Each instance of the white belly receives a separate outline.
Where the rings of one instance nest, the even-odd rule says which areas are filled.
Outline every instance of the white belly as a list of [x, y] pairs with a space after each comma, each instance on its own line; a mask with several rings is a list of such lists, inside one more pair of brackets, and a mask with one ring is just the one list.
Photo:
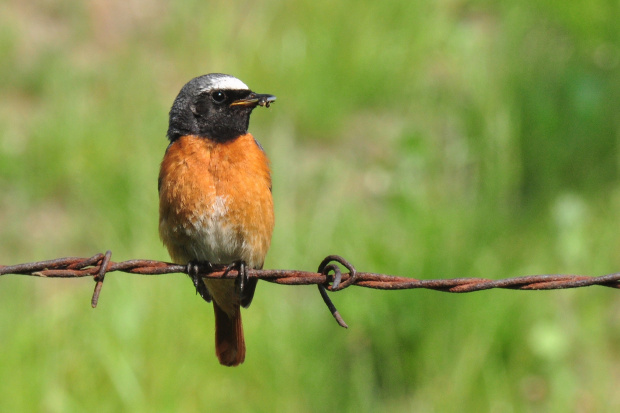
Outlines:
[[251, 247], [255, 241], [256, 235], [230, 222], [229, 215], [229, 206], [227, 196], [217, 196], [207, 209], [194, 211], [191, 216], [180, 225], [170, 226], [165, 222], [159, 223], [162, 230], [162, 237], [167, 239], [167, 244], [175, 262], [206, 261], [215, 264], [228, 264], [241, 260], [246, 262], [250, 268], [260, 266], [263, 262], [256, 262], [255, 254]]

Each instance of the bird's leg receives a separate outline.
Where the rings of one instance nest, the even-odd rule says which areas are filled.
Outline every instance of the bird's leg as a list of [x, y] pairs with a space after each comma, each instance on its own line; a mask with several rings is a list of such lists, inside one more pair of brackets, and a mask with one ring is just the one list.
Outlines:
[[206, 261], [190, 261], [187, 265], [187, 273], [192, 281], [196, 289], [196, 293], [200, 295], [205, 301], [210, 302], [212, 301], [212, 297], [205, 284], [201, 276], [201, 269], [206, 267], [207, 271], [205, 272], [213, 272], [213, 266], [210, 262]]

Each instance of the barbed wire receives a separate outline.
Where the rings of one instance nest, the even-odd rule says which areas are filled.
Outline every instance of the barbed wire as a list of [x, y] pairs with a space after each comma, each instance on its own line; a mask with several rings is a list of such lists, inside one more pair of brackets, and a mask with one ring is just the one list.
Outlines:
[[[247, 277], [283, 285], [317, 285], [323, 299], [340, 326], [347, 327], [329, 297], [327, 291], [333, 292], [342, 290], [352, 285], [381, 290], [427, 289], [453, 293], [463, 293], [493, 289], [536, 290], [548, 290], [578, 288], [596, 285], [613, 288], [620, 288], [620, 272], [596, 277], [581, 275], [554, 274], [523, 276], [495, 280], [479, 278], [460, 278], [423, 280], [405, 277], [357, 271], [348, 261], [338, 255], [330, 255], [321, 262], [317, 272], [294, 270], [263, 270], [247, 269]], [[71, 257], [6, 266], [0, 265], [0, 276], [11, 274], [50, 278], [70, 278], [93, 277], [96, 283], [91, 302], [92, 308], [96, 307], [106, 273], [118, 271], [131, 274], [156, 275], [178, 273], [191, 274], [197, 271], [202, 278], [219, 279], [236, 279], [240, 276], [238, 268], [234, 266], [217, 266], [206, 263], [193, 263], [182, 265], [152, 260], [131, 260], [120, 262], [111, 262], [111, 250], [104, 254], [100, 253], [88, 258]], [[349, 272], [343, 272], [341, 267], [345, 268]]]

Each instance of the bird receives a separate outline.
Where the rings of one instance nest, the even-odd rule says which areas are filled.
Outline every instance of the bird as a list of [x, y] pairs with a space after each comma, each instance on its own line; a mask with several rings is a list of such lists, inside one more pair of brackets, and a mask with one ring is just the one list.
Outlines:
[[[235, 76], [219, 73], [212, 73], [193, 78], [183, 86], [170, 109], [167, 136], [169, 143], [161, 163], [158, 182], [159, 202], [159, 234], [173, 261], [178, 264], [187, 265], [197, 292], [208, 302], [212, 301], [215, 315], [215, 353], [221, 365], [236, 366], [244, 362], [246, 351], [240, 307], [247, 308], [252, 301], [258, 279], [247, 279], [247, 268], [262, 269], [271, 241], [274, 224], [271, 171], [269, 161], [262, 146], [248, 131], [251, 112], [258, 106], [268, 107], [277, 99], [273, 95], [256, 93]], [[206, 279], [197, 274], [200, 264], [225, 266], [239, 270], [237, 279]]]

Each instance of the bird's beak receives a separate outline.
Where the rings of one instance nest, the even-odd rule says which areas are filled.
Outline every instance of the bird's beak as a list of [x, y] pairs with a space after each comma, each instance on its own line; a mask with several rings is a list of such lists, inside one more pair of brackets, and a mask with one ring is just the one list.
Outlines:
[[248, 106], [253, 107], [260, 106], [269, 107], [271, 103], [275, 101], [276, 97], [272, 95], [266, 94], [257, 94], [253, 92], [245, 98], [237, 100], [232, 102], [229, 106]]

